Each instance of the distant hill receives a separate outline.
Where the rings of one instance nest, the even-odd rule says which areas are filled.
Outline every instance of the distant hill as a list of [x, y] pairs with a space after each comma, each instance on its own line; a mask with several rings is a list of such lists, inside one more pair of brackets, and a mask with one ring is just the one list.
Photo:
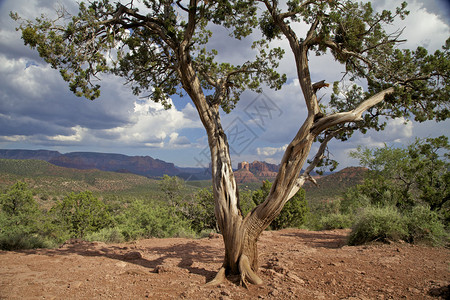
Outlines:
[[244, 161], [238, 164], [238, 169], [234, 173], [236, 180], [238, 184], [260, 182], [264, 180], [268, 180], [272, 181], [276, 177], [278, 170], [278, 165], [272, 164], [265, 162], [255, 161], [251, 163]]
[[82, 169], [96, 169], [105, 171], [109, 171], [125, 173], [131, 173], [151, 177], [163, 176], [165, 174], [172, 176], [176, 175], [180, 172], [173, 163], [168, 163], [164, 161], [147, 156], [130, 156], [119, 154], [98, 153], [88, 152], [72, 152], [55, 157], [49, 160], [49, 162], [55, 165], [71, 168]]
[[167, 162], [147, 156], [130, 156], [119, 154], [88, 152], [74, 152], [63, 154], [56, 151], [42, 150], [0, 150], [0, 159], [27, 159], [42, 160], [58, 166], [78, 169], [82, 170], [95, 169], [106, 171], [110, 171], [122, 173], [130, 173], [145, 176], [151, 178], [160, 177], [166, 174], [170, 176], [179, 176], [186, 179], [197, 180], [210, 179], [210, 173], [201, 168], [178, 168], [172, 163]]
[[[238, 169], [234, 173], [236, 180], [237, 184], [260, 183], [265, 180], [273, 181], [277, 175], [279, 167], [279, 165], [269, 163], [262, 161], [254, 161], [251, 163], [244, 161], [238, 164]], [[310, 174], [313, 176], [317, 175], [314, 171]], [[325, 173], [326, 176], [332, 173]]]
[[325, 201], [332, 200], [343, 193], [349, 188], [361, 183], [364, 181], [364, 177], [368, 169], [363, 167], [348, 167], [339, 171], [325, 176], [317, 177], [316, 179], [318, 186], [316, 186], [311, 182], [306, 182], [303, 187], [305, 190], [308, 201]]
[[38, 193], [59, 196], [71, 192], [79, 192], [87, 190], [95, 192], [109, 192], [116, 193], [120, 191], [144, 190], [148, 191], [155, 190], [159, 190], [157, 181], [146, 177], [133, 174], [123, 174], [119, 173], [102, 171], [93, 169], [89, 170], [84, 170], [74, 169], [56, 166], [42, 160], [28, 160], [0, 159], [0, 188], [4, 188], [11, 185], [20, 180], [28, 183], [30, 187], [40, 192]]

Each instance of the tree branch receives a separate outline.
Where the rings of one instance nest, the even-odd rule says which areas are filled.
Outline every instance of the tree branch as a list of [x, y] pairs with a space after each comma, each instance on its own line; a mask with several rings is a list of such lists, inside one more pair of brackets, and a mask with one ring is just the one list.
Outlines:
[[352, 51], [339, 47], [337, 43], [330, 41], [332, 40], [326, 40], [328, 41], [323, 41], [325, 45], [329, 48], [334, 50], [339, 53], [350, 56], [355, 57], [367, 64], [370, 67], [372, 67], [372, 63], [365, 57], [363, 56], [359, 53]]
[[289, 194], [288, 199], [292, 198], [304, 184], [307, 180], [311, 181], [315, 184], [318, 184], [315, 180], [310, 174], [321, 161], [324, 157], [324, 153], [327, 147], [329, 141], [330, 141], [345, 129], [341, 128], [334, 131], [327, 135], [325, 139], [321, 144], [313, 160], [306, 169], [300, 176], [297, 180], [290, 193]]
[[323, 131], [335, 125], [348, 122], [353, 122], [361, 120], [362, 114], [368, 109], [383, 101], [385, 96], [394, 92], [394, 88], [390, 87], [374, 95], [357, 106], [354, 110], [347, 112], [337, 113], [321, 118], [312, 126], [311, 131], [315, 136], [319, 135]]
[[315, 35], [315, 30], [316, 30], [319, 23], [320, 23], [321, 18], [320, 14], [319, 16], [317, 16], [307, 33], [306, 37], [304, 41], [305, 45], [309, 45], [313, 39]]
[[196, 16], [198, 0], [190, 0], [189, 8], [188, 12], [189, 12], [188, 18], [188, 22], [184, 36], [183, 44], [186, 46], [189, 45], [192, 38], [194, 34], [196, 25]]

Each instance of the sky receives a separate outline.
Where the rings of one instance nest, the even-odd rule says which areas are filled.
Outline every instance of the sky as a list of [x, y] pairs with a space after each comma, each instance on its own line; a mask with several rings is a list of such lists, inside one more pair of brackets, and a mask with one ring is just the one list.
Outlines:
[[[16, 12], [25, 19], [33, 19], [42, 13], [52, 15], [56, 9], [62, 5], [70, 12], [76, 12], [76, 1], [62, 0], [0, 0], [0, 149], [42, 149], [55, 150], [64, 153], [81, 151], [115, 153], [130, 155], [146, 155], [169, 162], [181, 167], [208, 167], [209, 155], [206, 134], [189, 97], [172, 97], [173, 108], [165, 111], [161, 105], [133, 95], [120, 77], [102, 76], [100, 98], [92, 101], [74, 96], [56, 70], [52, 69], [34, 51], [23, 45], [20, 34], [14, 29], [19, 25], [8, 16], [10, 11]], [[275, 40], [273, 44], [287, 49], [278, 71], [287, 75], [288, 80], [279, 92], [265, 88], [262, 94], [245, 91], [235, 109], [228, 115], [222, 113], [222, 123], [228, 136], [234, 168], [240, 162], [258, 160], [278, 164], [287, 145], [295, 135], [305, 118], [306, 112], [291, 55], [286, 40]], [[366, 135], [356, 133], [346, 142], [332, 141], [329, 145], [330, 155], [340, 163], [339, 169], [359, 164], [347, 155], [359, 146], [380, 147], [387, 145], [401, 146], [411, 143], [416, 137], [423, 138], [449, 135], [450, 121], [417, 123], [397, 119], [388, 121], [387, 130], [380, 132], [369, 131]], [[386, 29], [394, 31], [398, 28], [405, 28], [402, 37], [408, 40], [401, 46], [413, 49], [422, 46], [433, 52], [441, 47], [450, 35], [450, 5], [444, 0], [409, 0], [407, 5], [411, 13], [404, 21], [400, 21]], [[255, 54], [249, 47], [254, 36], [239, 42], [230, 38], [226, 29], [215, 27], [210, 47], [218, 50], [220, 59], [238, 64], [250, 59]], [[312, 80], [332, 82], [342, 77], [342, 68], [329, 57], [310, 57]], [[377, 10], [394, 9], [402, 2], [395, 0], [375, 0], [372, 6]], [[295, 30], [300, 33], [306, 30], [301, 24], [294, 24]], [[331, 91], [324, 90], [321, 95], [326, 99], [330, 97]]]

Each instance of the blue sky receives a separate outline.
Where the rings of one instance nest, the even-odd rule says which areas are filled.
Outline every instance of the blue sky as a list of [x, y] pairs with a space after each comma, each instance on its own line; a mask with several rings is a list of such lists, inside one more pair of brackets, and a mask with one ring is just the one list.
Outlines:
[[[62, 3], [70, 12], [76, 12], [76, 2], [64, 0], [3, 0], [0, 4], [0, 149], [48, 149], [62, 152], [89, 151], [151, 156], [185, 167], [201, 167], [209, 164], [206, 136], [191, 101], [186, 97], [172, 97], [173, 108], [166, 111], [158, 104], [134, 96], [120, 78], [106, 76], [102, 78], [102, 95], [98, 100], [92, 101], [74, 96], [57, 71], [52, 69], [33, 51], [24, 46], [19, 33], [15, 31], [16, 23], [7, 16], [11, 10], [26, 18], [33, 18], [42, 13], [51, 14]], [[250, 92], [244, 92], [235, 110], [229, 115], [222, 115], [222, 120], [229, 137], [234, 167], [241, 161], [261, 160], [279, 164], [285, 148], [297, 131], [305, 116], [305, 110], [287, 42], [278, 40], [273, 43], [287, 49], [285, 57], [280, 64], [279, 71], [288, 75], [288, 81], [280, 92], [267, 89], [260, 95]], [[450, 6], [443, 0], [409, 1], [410, 15], [387, 30], [405, 27], [403, 37], [408, 40], [402, 47], [415, 48], [422, 45], [431, 51], [438, 49], [450, 35]], [[343, 167], [358, 164], [348, 157], [348, 153], [360, 145], [371, 147], [383, 146], [384, 143], [398, 145], [411, 143], [415, 137], [435, 137], [443, 134], [448, 135], [449, 121], [439, 123], [431, 122], [420, 124], [399, 119], [389, 121], [388, 129], [383, 132], [369, 132], [365, 135], [356, 134], [347, 142], [330, 142], [330, 151]], [[250, 58], [253, 53], [249, 48], [252, 38], [241, 41], [232, 40], [225, 29], [216, 28], [211, 47], [219, 50], [221, 59], [238, 64]], [[330, 57], [310, 57], [312, 80], [332, 82], [340, 78], [342, 70]], [[401, 1], [379, 1], [374, 1], [375, 9], [395, 9]], [[299, 23], [294, 28], [301, 33], [306, 29]], [[330, 96], [331, 91], [323, 90], [324, 99]]]

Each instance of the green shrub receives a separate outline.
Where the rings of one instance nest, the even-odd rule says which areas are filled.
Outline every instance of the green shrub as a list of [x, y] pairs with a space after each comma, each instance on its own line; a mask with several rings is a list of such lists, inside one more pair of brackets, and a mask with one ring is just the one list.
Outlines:
[[41, 248], [51, 248], [56, 246], [57, 244], [56, 242], [48, 237], [37, 234], [32, 234], [21, 231], [9, 231], [0, 233], [0, 249], [9, 251], [12, 250], [28, 249]]
[[104, 228], [98, 231], [88, 234], [84, 239], [88, 241], [95, 241], [109, 243], [121, 243], [125, 241], [125, 238], [121, 231], [119, 227], [115, 227], [113, 228]]
[[10, 223], [16, 226], [23, 226], [31, 231], [35, 230], [36, 225], [36, 221], [41, 215], [38, 204], [34, 198], [32, 192], [28, 187], [26, 183], [18, 182], [10, 187], [4, 194], [0, 195], [0, 210], [4, 212], [5, 216], [15, 220]]
[[342, 229], [351, 227], [353, 221], [351, 216], [347, 214], [335, 213], [325, 216], [323, 216], [320, 220], [320, 229], [323, 230]]
[[431, 210], [429, 206], [417, 206], [412, 208], [410, 212], [406, 214], [405, 219], [408, 229], [408, 241], [412, 243], [422, 243], [422, 242], [430, 244], [434, 246], [440, 246], [444, 245], [448, 242], [449, 236], [445, 229], [445, 225], [441, 222], [437, 213]]
[[65, 197], [62, 201], [59, 201], [52, 207], [51, 212], [55, 218], [55, 223], [70, 232], [71, 237], [77, 238], [81, 238], [88, 234], [107, 227], [112, 224], [112, 218], [108, 212], [107, 207], [102, 201], [95, 197], [88, 190], [77, 194], [72, 193]]
[[[270, 226], [271, 229], [277, 230], [290, 227], [299, 227], [305, 222], [305, 218], [308, 212], [308, 208], [307, 203], [305, 199], [305, 193], [303, 189], [300, 189], [285, 205], [278, 216], [273, 220]], [[252, 196], [254, 204], [258, 205], [264, 201], [267, 197], [270, 191], [272, 183], [267, 180], [263, 182], [263, 184], [260, 189], [254, 192]]]
[[311, 212], [306, 216], [304, 225], [303, 226], [305, 229], [314, 231], [318, 230], [322, 230], [321, 217], [320, 215], [314, 212], [315, 213]]
[[141, 200], [136, 200], [116, 219], [118, 226], [126, 240], [132, 240], [140, 238], [156, 237], [160, 238], [171, 237], [186, 237], [195, 236], [195, 234], [190, 227], [189, 221], [184, 219], [175, 213], [174, 209], [166, 206], [160, 205], [156, 203], [146, 203]]
[[199, 190], [192, 198], [192, 200], [184, 202], [182, 206], [179, 208], [183, 218], [190, 222], [190, 226], [195, 232], [199, 233], [205, 230], [214, 230], [218, 231], [214, 210], [214, 200], [213, 195], [210, 189], [205, 188]]
[[7, 250], [12, 250], [48, 247], [54, 246], [56, 242], [47, 226], [48, 222], [45, 215], [39, 210], [38, 204], [33, 197], [33, 193], [24, 182], [18, 182], [0, 195], [0, 249]]
[[374, 241], [398, 240], [407, 238], [408, 235], [407, 230], [408, 230], [402, 216], [396, 208], [388, 206], [384, 207], [373, 207], [369, 206], [362, 210], [360, 214], [357, 217], [352, 227], [352, 231], [349, 237], [349, 245], [358, 245]]
[[448, 159], [450, 147], [447, 136], [441, 136], [436, 138], [429, 138], [424, 140], [418, 139], [406, 148], [395, 148], [387, 146], [373, 149], [358, 147], [357, 152], [352, 152], [350, 156], [359, 159], [361, 165], [369, 168], [365, 182], [356, 188], [355, 192], [367, 196], [372, 205], [394, 205], [402, 209], [409, 209], [417, 205], [428, 204], [433, 211], [440, 211], [448, 201], [450, 194], [450, 163]]
[[365, 180], [365, 185], [357, 185], [348, 189], [342, 196], [340, 211], [347, 214], [353, 214], [357, 212], [361, 207], [366, 207], [371, 205], [371, 200], [370, 196], [365, 194], [365, 187], [368, 183], [368, 180]]

